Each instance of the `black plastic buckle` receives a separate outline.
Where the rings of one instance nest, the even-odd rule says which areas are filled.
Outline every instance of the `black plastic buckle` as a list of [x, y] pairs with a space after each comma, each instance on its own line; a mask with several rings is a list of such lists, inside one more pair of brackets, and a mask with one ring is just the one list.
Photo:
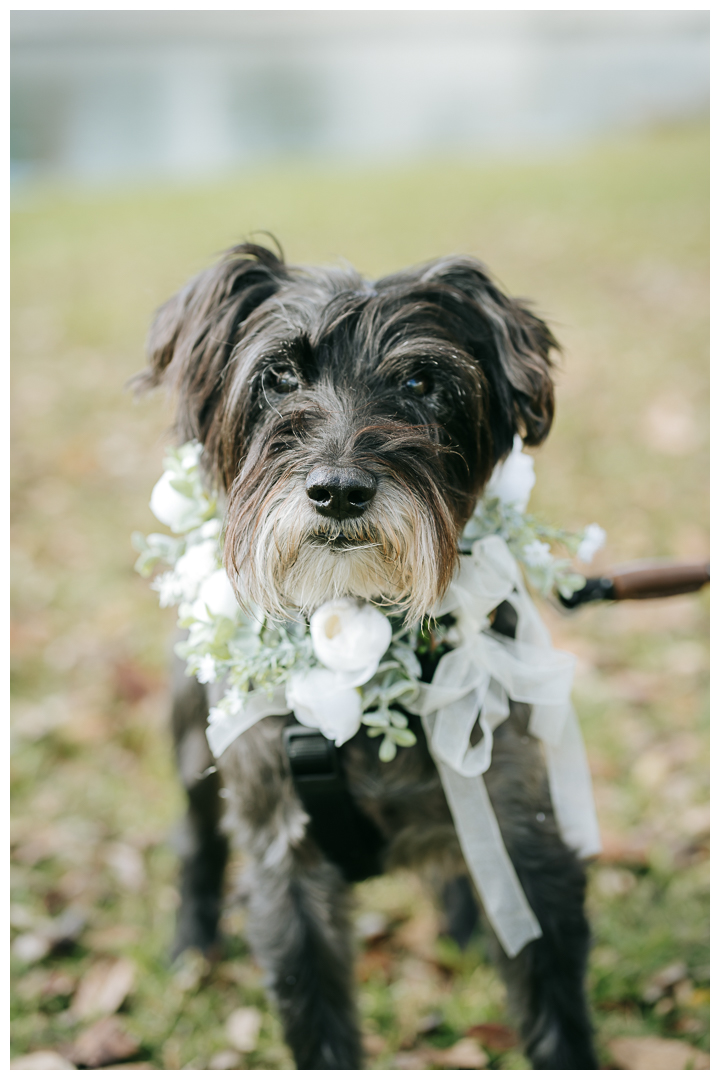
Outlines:
[[573, 609], [583, 604], [596, 601], [615, 599], [614, 592], [614, 581], [609, 578], [602, 577], [586, 579], [586, 583], [581, 589], [577, 590], [568, 598], [558, 594], [559, 602], [567, 609]]
[[294, 783], [301, 796], [319, 796], [336, 794], [345, 791], [345, 786], [340, 770], [335, 744], [324, 736], [319, 730], [302, 725], [290, 725], [283, 730], [283, 741]]

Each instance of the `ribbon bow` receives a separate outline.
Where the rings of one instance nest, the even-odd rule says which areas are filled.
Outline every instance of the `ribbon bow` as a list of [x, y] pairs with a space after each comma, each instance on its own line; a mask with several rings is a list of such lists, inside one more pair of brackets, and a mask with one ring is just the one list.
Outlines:
[[[529, 732], [543, 742], [555, 815], [564, 841], [585, 857], [601, 850], [593, 801], [591, 782], [578, 723], [570, 699], [576, 658], [555, 648], [524, 586], [519, 568], [502, 538], [491, 535], [475, 542], [471, 555], [463, 557], [459, 573], [435, 614], [455, 613], [463, 643], [441, 658], [431, 684], [423, 684], [419, 698], [409, 708], [421, 716], [458, 832], [461, 847], [487, 915], [509, 957], [542, 934], [507, 853], [482, 775], [492, 762], [493, 731], [509, 716], [510, 700], [532, 705]], [[510, 601], [518, 616], [515, 641], [494, 633], [487, 615], [504, 600]], [[470, 737], [477, 721], [483, 738], [473, 747]]]

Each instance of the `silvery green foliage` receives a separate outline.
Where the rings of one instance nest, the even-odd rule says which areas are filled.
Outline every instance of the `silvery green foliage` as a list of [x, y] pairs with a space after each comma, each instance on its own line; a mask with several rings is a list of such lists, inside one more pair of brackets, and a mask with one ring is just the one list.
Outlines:
[[[598, 525], [590, 526], [581, 534], [544, 524], [533, 515], [521, 512], [515, 506], [503, 502], [497, 497], [487, 497], [478, 501], [474, 512], [463, 533], [461, 547], [469, 550], [473, 541], [488, 535], [499, 535], [505, 540], [513, 555], [524, 568], [528, 580], [545, 597], [555, 590], [566, 598], [585, 585], [586, 578], [572, 568], [572, 558], [553, 556], [551, 545], [561, 543], [572, 557], [577, 554], [591, 529], [604, 534]], [[596, 539], [594, 531], [591, 538]]]

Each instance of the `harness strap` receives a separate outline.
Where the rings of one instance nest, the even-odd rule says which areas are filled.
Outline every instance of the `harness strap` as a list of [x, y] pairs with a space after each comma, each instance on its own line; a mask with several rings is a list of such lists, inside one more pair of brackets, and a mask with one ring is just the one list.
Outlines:
[[295, 789], [310, 818], [309, 832], [325, 855], [341, 869], [347, 881], [356, 882], [383, 873], [382, 858], [385, 841], [377, 826], [362, 812], [350, 793], [335, 744], [318, 730], [302, 725], [288, 725], [283, 731], [283, 741]]

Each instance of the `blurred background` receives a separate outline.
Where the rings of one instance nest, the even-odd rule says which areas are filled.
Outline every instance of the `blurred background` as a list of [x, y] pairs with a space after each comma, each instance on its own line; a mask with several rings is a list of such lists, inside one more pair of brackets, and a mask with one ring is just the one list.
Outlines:
[[[371, 277], [447, 253], [470, 253], [486, 262], [508, 293], [530, 298], [562, 343], [556, 428], [536, 456], [537, 483], [529, 509], [569, 528], [600, 521], [609, 537], [592, 570], [642, 558], [703, 559], [708, 555], [708, 12], [381, 12], [16, 11], [11, 14], [12, 149], [13, 879], [13, 1053], [34, 1069], [59, 1059], [84, 1067], [181, 1068], [283, 1068], [291, 1065], [242, 936], [243, 910], [228, 897], [225, 953], [212, 961], [194, 955], [169, 968], [181, 796], [172, 771], [164, 677], [174, 616], [134, 573], [129, 533], [156, 527], [147, 505], [169, 435], [173, 408], [161, 395], [134, 402], [123, 386], [143, 364], [143, 340], [154, 308], [232, 243], [273, 232], [292, 262], [351, 262]], [[708, 1045], [708, 593], [696, 596], [595, 607], [568, 617], [541, 603], [556, 643], [578, 655], [576, 702], [588, 747], [606, 850], [591, 870], [589, 904], [595, 932], [589, 983], [602, 1062], [610, 1068], [705, 1068]], [[356, 892], [359, 1000], [372, 1068], [525, 1068], [481, 934], [463, 954], [441, 935], [440, 920], [410, 875], [366, 882]]]
[[370, 12], [28, 11], [12, 13], [12, 160], [16, 177], [51, 175], [106, 182], [151, 176], [176, 179], [209, 175], [288, 156], [386, 162], [425, 154], [468, 152], [475, 156], [499, 151], [546, 152], [602, 133], [702, 115], [706, 111], [709, 84], [707, 12]]

